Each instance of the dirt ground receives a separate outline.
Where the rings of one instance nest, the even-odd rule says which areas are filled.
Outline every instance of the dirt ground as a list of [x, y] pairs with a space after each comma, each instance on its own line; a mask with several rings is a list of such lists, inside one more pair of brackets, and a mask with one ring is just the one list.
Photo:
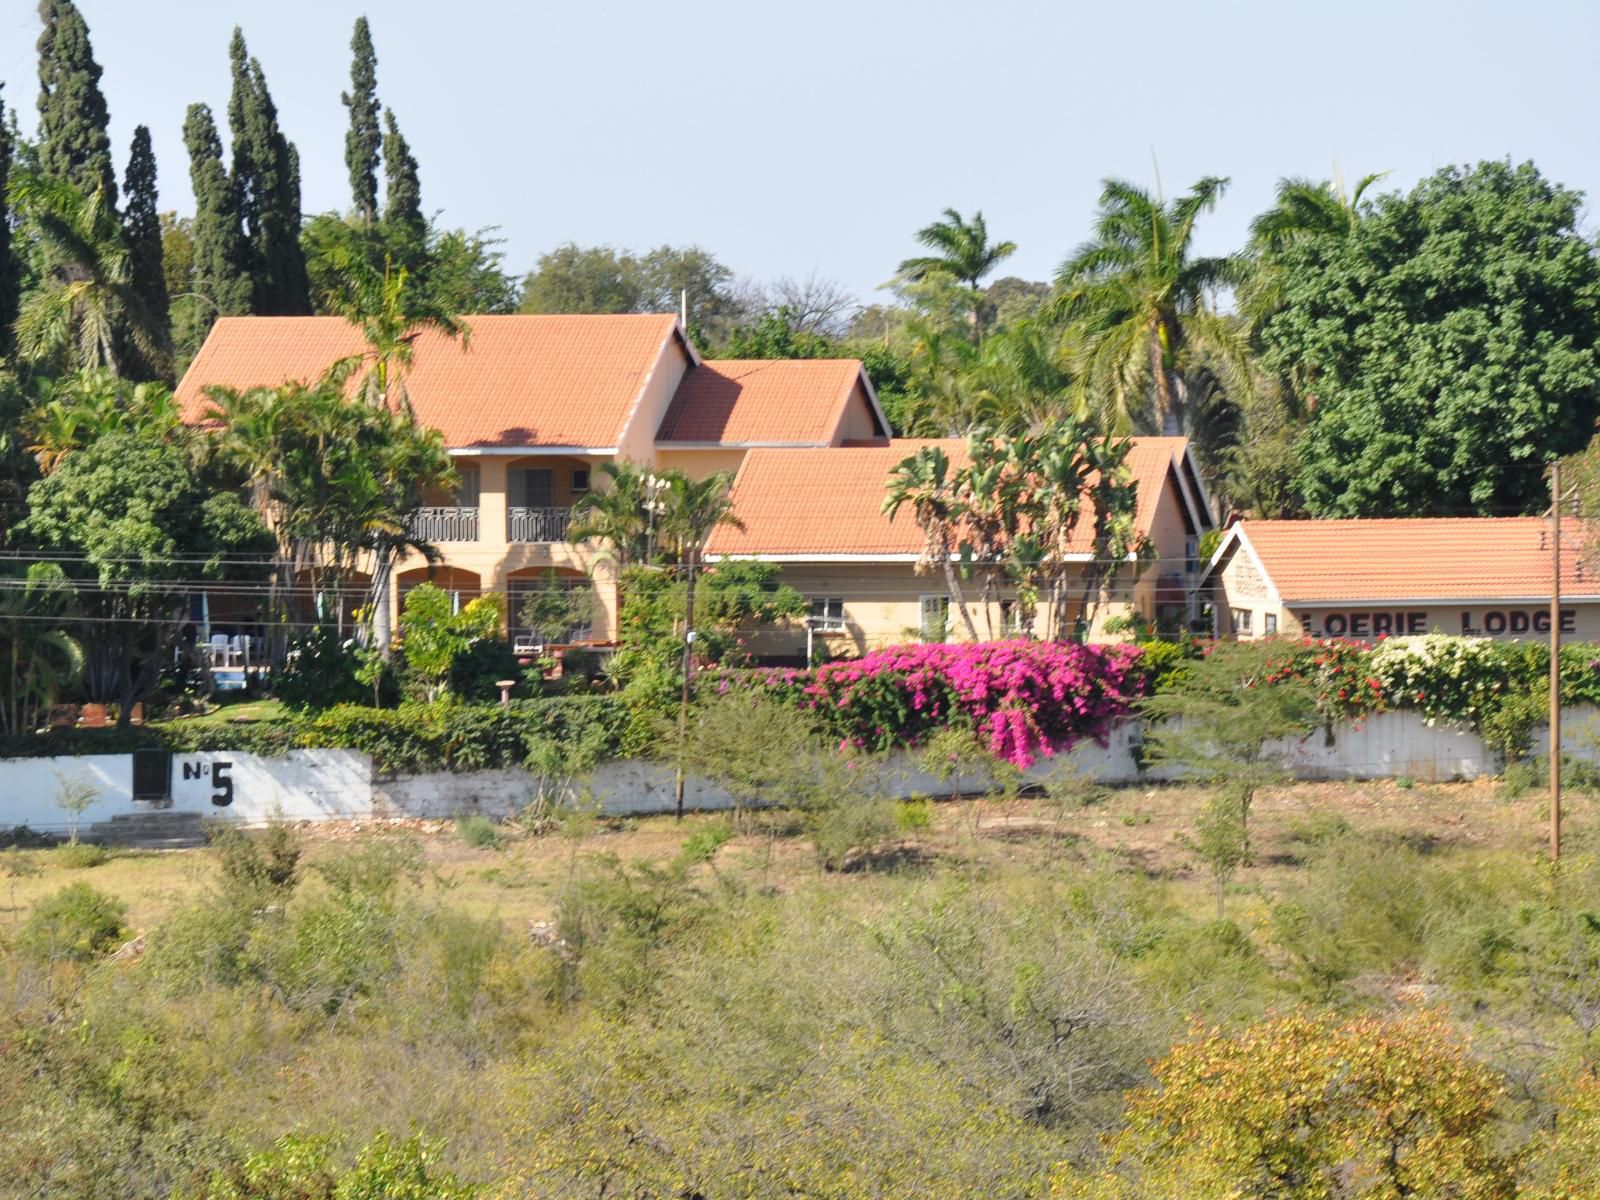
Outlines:
[[[1206, 797], [1199, 790], [1177, 786], [1111, 788], [1088, 806], [1062, 811], [1039, 798], [946, 802], [932, 806], [930, 827], [907, 835], [878, 859], [880, 869], [926, 870], [1101, 860], [1162, 879], [1205, 905], [1208, 887], [1185, 840]], [[1471, 859], [1487, 855], [1542, 855], [1547, 835], [1547, 802], [1543, 792], [1508, 801], [1496, 780], [1401, 787], [1394, 782], [1300, 784], [1259, 795], [1250, 818], [1255, 860], [1237, 878], [1232, 890], [1263, 892], [1297, 867], [1307, 836], [1342, 821], [1356, 829], [1393, 831], [1440, 853]], [[421, 841], [431, 876], [427, 883], [450, 906], [520, 924], [548, 920], [561, 889], [585, 855], [612, 854], [625, 862], [670, 861], [694, 833], [728, 821], [726, 814], [691, 814], [680, 823], [669, 816], [585, 822], [579, 826], [531, 837], [507, 825], [499, 848], [472, 847], [452, 822], [327, 823], [299, 828], [309, 864], [373, 836], [406, 834]], [[0, 856], [0, 929], [19, 926], [37, 899], [81, 878], [127, 902], [130, 929], [147, 930], [174, 910], [218, 886], [214, 857], [206, 850], [118, 853], [99, 866], [79, 870], [62, 866], [49, 851], [20, 851], [38, 872], [11, 875]], [[709, 871], [738, 872], [764, 886], [781, 889], [820, 873], [806, 840], [743, 835], [721, 846]], [[1564, 819], [1567, 844], [1581, 853], [1596, 825], [1594, 798], [1570, 795]], [[864, 871], [829, 875], [830, 886], [859, 887]]]

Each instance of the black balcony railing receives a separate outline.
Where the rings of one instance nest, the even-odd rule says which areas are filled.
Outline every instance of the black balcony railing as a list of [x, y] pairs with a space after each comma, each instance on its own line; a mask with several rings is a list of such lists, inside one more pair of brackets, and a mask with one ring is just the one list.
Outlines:
[[479, 536], [479, 511], [477, 507], [427, 507], [420, 510], [409, 526], [412, 534], [428, 542], [439, 543], [477, 542]]
[[513, 507], [508, 509], [508, 526], [507, 541], [514, 543], [550, 543], [567, 541], [571, 515], [571, 508], [523, 508]]

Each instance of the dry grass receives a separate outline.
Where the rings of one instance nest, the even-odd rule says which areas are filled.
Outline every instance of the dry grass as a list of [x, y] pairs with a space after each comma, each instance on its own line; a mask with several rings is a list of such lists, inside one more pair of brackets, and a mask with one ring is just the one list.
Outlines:
[[[1170, 883], [1177, 894], [1192, 897], [1197, 912], [1210, 903], [1207, 883], [1185, 842], [1205, 797], [1190, 787], [1112, 789], [1102, 803], [1062, 814], [1033, 798], [936, 805], [931, 828], [909, 837], [901, 855], [885, 855], [879, 867], [891, 872], [936, 869], [942, 864], [1001, 867], [1065, 855], [1101, 857]], [[1493, 781], [1406, 787], [1386, 782], [1301, 784], [1260, 795], [1252, 819], [1255, 862], [1240, 873], [1234, 892], [1265, 895], [1297, 868], [1305, 832], [1340, 819], [1359, 830], [1391, 830], [1456, 857], [1539, 855], [1546, 835], [1545, 797], [1536, 794], [1506, 802]], [[608, 852], [627, 862], [669, 860], [696, 831], [729, 819], [721, 814], [692, 814], [681, 823], [667, 816], [597, 823], [576, 836], [558, 833], [529, 838], [509, 829], [502, 849], [477, 849], [464, 842], [451, 822], [343, 823], [301, 827], [308, 862], [380, 833], [404, 832], [421, 840], [432, 879], [428, 882], [461, 911], [518, 925], [546, 920], [579, 855]], [[99, 867], [63, 868], [46, 850], [27, 853], [43, 868], [38, 875], [0, 879], [0, 922], [19, 925], [37, 900], [80, 878], [126, 901], [133, 930], [149, 929], [215, 882], [214, 858], [206, 851], [120, 852]], [[739, 874], [756, 885], [782, 891], [819, 875], [809, 846], [801, 840], [739, 836], [719, 849], [710, 870]], [[1567, 808], [1567, 836], [1575, 846], [1585, 844], [1595, 826], [1595, 803], [1579, 796]], [[861, 891], [871, 874], [848, 872], [827, 877], [826, 886]]]

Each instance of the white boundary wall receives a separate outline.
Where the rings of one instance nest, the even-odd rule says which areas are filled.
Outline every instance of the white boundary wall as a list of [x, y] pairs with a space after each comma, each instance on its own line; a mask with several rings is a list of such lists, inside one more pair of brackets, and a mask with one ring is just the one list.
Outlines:
[[[84, 779], [101, 793], [79, 822], [82, 830], [118, 815], [161, 810], [198, 813], [255, 825], [279, 814], [292, 821], [402, 817], [445, 818], [474, 811], [498, 817], [516, 811], [534, 796], [537, 781], [525, 771], [505, 770], [386, 777], [375, 772], [369, 755], [352, 750], [296, 750], [279, 757], [220, 751], [172, 755], [172, 803], [156, 805], [132, 800], [132, 755], [0, 760], [0, 829], [23, 824], [41, 832], [65, 832], [68, 817], [54, 802], [60, 779]], [[1382, 713], [1281, 747], [1296, 776], [1303, 779], [1407, 778], [1427, 783], [1499, 774], [1503, 763], [1475, 732], [1458, 726], [1432, 725], [1415, 712]], [[673, 768], [658, 762], [632, 760], [603, 763], [585, 783], [602, 811], [613, 815], [667, 812], [674, 807]], [[1067, 768], [1106, 784], [1173, 777], [1171, 771], [1140, 772], [1136, 761], [1143, 733], [1137, 720], [1116, 727], [1105, 747], [1085, 742], [1069, 754], [1039, 761], [1026, 775], [1038, 783]], [[864, 786], [891, 797], [985, 791], [988, 781], [979, 776], [943, 783], [918, 770], [911, 756], [898, 755], [863, 779]], [[1600, 759], [1600, 712], [1591, 707], [1571, 710], [1563, 715], [1563, 749], [1581, 758]], [[693, 809], [730, 808], [733, 797], [713, 784], [693, 778], [686, 781], [686, 806]], [[1534, 748], [1543, 746], [1546, 730], [1534, 730]]]

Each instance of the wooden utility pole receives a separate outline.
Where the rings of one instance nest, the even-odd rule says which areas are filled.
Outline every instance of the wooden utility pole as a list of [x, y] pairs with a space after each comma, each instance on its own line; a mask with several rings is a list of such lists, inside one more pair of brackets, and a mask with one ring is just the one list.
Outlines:
[[1559, 863], [1561, 851], [1561, 736], [1560, 645], [1561, 495], [1559, 461], [1551, 464], [1551, 499], [1552, 592], [1549, 619], [1550, 656], [1549, 673], [1549, 852], [1552, 863]]

